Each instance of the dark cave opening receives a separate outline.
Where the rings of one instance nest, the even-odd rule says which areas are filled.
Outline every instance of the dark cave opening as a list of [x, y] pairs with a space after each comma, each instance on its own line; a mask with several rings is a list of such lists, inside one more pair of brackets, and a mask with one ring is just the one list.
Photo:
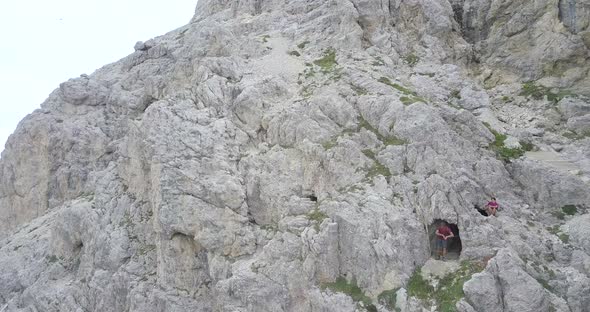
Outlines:
[[429, 235], [431, 251], [432, 256], [437, 256], [436, 239], [435, 231], [441, 226], [443, 222], [447, 222], [448, 226], [454, 235], [454, 237], [448, 239], [447, 252], [447, 259], [459, 259], [462, 248], [462, 244], [458, 225], [444, 220], [437, 219], [430, 225], [429, 230]]

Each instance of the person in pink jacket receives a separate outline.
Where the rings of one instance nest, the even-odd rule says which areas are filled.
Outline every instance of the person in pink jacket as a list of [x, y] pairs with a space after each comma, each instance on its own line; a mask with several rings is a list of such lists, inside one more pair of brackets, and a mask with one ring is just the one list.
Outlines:
[[499, 206], [497, 202], [495, 197], [492, 197], [490, 201], [487, 203], [485, 207], [488, 214], [488, 216], [495, 216]]

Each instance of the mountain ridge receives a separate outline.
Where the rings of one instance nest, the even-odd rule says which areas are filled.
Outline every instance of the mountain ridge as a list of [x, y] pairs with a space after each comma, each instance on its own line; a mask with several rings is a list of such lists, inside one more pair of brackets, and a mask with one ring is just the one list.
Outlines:
[[[0, 159], [0, 305], [3, 311], [375, 311], [422, 311], [450, 307], [458, 311], [584, 311], [590, 304], [590, 246], [587, 241], [590, 161], [587, 24], [589, 1], [539, 1], [523, 3], [485, 0], [477, 1], [243, 1], [199, 0], [192, 22], [158, 38], [136, 44], [134, 53], [91, 74], [63, 82], [35, 112], [22, 121]], [[461, 241], [460, 260], [474, 265], [453, 268], [461, 295], [441, 302], [441, 289], [431, 285], [431, 294], [420, 293], [414, 286], [421, 282], [420, 267], [432, 263], [433, 229], [440, 219], [458, 226]], [[476, 211], [492, 196], [499, 198], [499, 217], [485, 217]], [[530, 153], [549, 152], [556, 154], [549, 162]], [[561, 161], [579, 170], [561, 170], [552, 164]], [[426, 283], [444, 283], [444, 279], [425, 276]]]

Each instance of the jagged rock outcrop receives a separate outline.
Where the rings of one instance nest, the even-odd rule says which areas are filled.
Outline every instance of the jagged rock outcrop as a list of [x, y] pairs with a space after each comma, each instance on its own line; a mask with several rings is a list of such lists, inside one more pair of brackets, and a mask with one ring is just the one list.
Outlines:
[[[452, 302], [461, 311], [586, 311], [590, 300], [590, 252], [587, 239], [590, 172], [589, 99], [587, 26], [588, 1], [376, 1], [200, 0], [191, 23], [160, 37], [136, 44], [134, 53], [93, 73], [62, 83], [37, 110], [23, 120], [9, 140], [0, 160], [0, 311], [364, 311], [422, 311], [442, 308], [436, 298], [421, 298], [410, 282], [431, 254], [429, 225], [445, 219], [461, 229], [462, 260], [487, 264], [483, 272], [465, 277], [465, 298]], [[498, 197], [501, 208], [498, 218], [481, 216], [474, 207], [483, 205], [490, 196]], [[339, 292], [333, 282], [357, 285], [362, 297]]]

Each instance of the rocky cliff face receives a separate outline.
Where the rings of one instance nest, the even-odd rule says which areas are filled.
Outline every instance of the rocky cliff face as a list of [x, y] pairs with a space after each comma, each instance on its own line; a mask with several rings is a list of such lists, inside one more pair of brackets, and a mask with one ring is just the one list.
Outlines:
[[[9, 140], [0, 162], [0, 311], [498, 311], [589, 311], [590, 301], [590, 206], [590, 130], [589, 29], [590, 2], [586, 0], [442, 0], [378, 1], [200, 0], [194, 17], [188, 25], [134, 47], [137, 51], [120, 61], [61, 84], [38, 109], [24, 120]], [[442, 219], [459, 226], [462, 264], [430, 260], [432, 223]], [[498, 197], [502, 209], [497, 217], [483, 217], [474, 207], [483, 205], [490, 196]]]

